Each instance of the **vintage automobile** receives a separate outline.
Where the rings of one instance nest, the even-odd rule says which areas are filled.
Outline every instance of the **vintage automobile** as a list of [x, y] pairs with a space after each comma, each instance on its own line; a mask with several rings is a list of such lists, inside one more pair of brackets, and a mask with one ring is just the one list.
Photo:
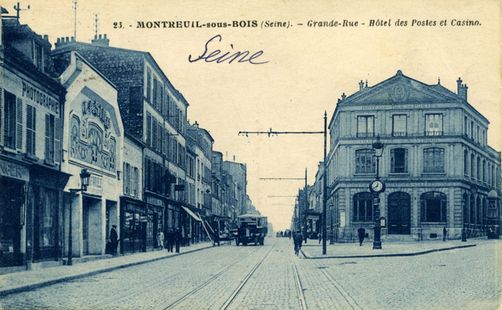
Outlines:
[[268, 232], [267, 217], [261, 215], [253, 214], [246, 214], [238, 216], [238, 225], [237, 232], [235, 238], [237, 247], [241, 244], [246, 245], [252, 243], [255, 245], [264, 245], [264, 239]]

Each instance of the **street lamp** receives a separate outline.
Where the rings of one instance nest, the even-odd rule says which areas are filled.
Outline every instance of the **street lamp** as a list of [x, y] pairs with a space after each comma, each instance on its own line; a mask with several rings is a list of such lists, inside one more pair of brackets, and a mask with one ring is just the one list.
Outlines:
[[374, 234], [373, 249], [381, 249], [381, 234], [380, 211], [380, 201], [379, 194], [385, 190], [385, 186], [384, 182], [380, 180], [379, 175], [379, 160], [383, 153], [384, 144], [380, 141], [380, 137], [378, 135], [376, 141], [372, 143], [372, 147], [375, 153], [374, 155], [376, 158], [376, 178], [371, 182], [369, 187], [370, 191], [374, 194], [373, 203], [375, 222], [374, 230]]
[[[77, 189], [69, 189], [70, 193], [75, 194], [79, 192], [83, 192], [87, 191], [87, 188], [89, 184], [91, 174], [86, 170], [88, 169], [82, 169], [80, 175], [81, 187]], [[68, 253], [68, 258], [67, 265], [72, 265], [72, 204], [70, 201], [69, 210], [69, 220]]]

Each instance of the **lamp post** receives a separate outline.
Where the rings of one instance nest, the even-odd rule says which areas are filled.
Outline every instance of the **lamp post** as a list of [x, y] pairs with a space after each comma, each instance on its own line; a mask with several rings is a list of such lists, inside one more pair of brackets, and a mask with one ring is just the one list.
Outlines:
[[[83, 192], [87, 191], [87, 188], [89, 184], [91, 174], [86, 170], [88, 169], [82, 169], [80, 175], [81, 187], [77, 189], [69, 189], [70, 193], [75, 194], [79, 192]], [[68, 245], [68, 256], [67, 265], [72, 265], [72, 202], [70, 202], [69, 209], [69, 224]]]
[[380, 212], [380, 201], [379, 194], [385, 190], [385, 184], [380, 180], [379, 173], [379, 160], [383, 153], [383, 149], [384, 145], [380, 140], [378, 135], [376, 141], [372, 143], [372, 147], [375, 152], [376, 164], [376, 178], [371, 182], [369, 187], [370, 191], [374, 194], [373, 203], [375, 222], [374, 230], [374, 234], [373, 249], [381, 249], [381, 235]]

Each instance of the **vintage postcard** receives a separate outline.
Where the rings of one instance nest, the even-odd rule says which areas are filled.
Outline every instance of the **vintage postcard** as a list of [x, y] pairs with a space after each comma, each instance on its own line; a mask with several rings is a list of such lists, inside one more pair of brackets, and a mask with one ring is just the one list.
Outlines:
[[502, 114], [501, 91], [501, 2], [497, 0], [396, 1], [342, 0], [298, 1], [64, 0], [2, 0], [0, 18], [0, 309], [500, 309], [502, 304], [501, 265], [501, 188]]

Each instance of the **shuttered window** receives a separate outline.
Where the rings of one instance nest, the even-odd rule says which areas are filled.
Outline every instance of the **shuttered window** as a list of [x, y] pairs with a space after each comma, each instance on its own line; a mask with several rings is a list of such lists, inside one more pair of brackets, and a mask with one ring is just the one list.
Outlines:
[[16, 149], [20, 150], [22, 149], [23, 139], [23, 104], [22, 99], [18, 98], [17, 97], [16, 106]]
[[152, 116], [148, 113], [147, 112], [146, 121], [146, 144], [150, 146], [151, 146], [152, 140], [151, 134], [152, 134], [151, 130], [152, 124]]
[[3, 114], [4, 110], [3, 105], [3, 91], [1, 87], [0, 89], [0, 145], [3, 145], [4, 143], [4, 132], [3, 128], [4, 120]]
[[15, 95], [9, 92], [4, 91], [4, 96], [5, 112], [3, 122], [4, 129], [3, 133], [4, 139], [4, 145], [9, 148], [16, 149], [16, 139], [17, 109], [16, 99]]
[[36, 147], [36, 109], [32, 106], [27, 104], [26, 109], [26, 153], [31, 155], [35, 155]]
[[123, 178], [124, 186], [124, 192], [127, 196], [130, 192], [130, 166], [128, 163], [124, 163], [124, 180]]
[[54, 153], [55, 147], [55, 119], [54, 115], [50, 114], [46, 114], [45, 121], [45, 158], [46, 162], [53, 163], [55, 159], [55, 151]]
[[62, 128], [63, 120], [60, 118], [56, 118], [55, 121], [55, 138], [54, 142], [55, 154], [55, 160], [56, 162], [61, 163], [62, 159]]

